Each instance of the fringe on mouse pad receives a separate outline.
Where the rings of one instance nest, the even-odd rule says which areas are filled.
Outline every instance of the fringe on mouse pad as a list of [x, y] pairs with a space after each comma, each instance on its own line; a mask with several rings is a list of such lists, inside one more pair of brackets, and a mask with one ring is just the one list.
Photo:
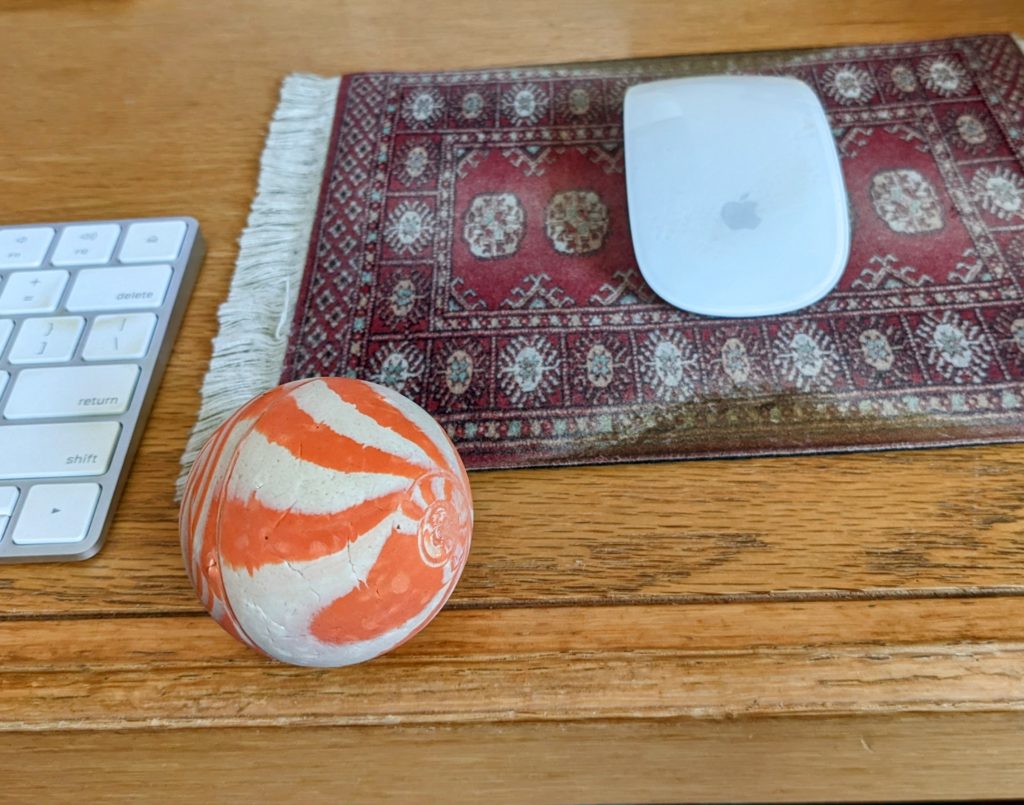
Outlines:
[[212, 358], [201, 389], [202, 404], [181, 461], [181, 471], [176, 484], [176, 500], [180, 500], [191, 464], [215, 428], [249, 399], [277, 384], [288, 340], [297, 291], [302, 277], [327, 154], [340, 79], [295, 73], [284, 80], [262, 156], [258, 187], [240, 243], [240, 249], [227, 300], [221, 306], [218, 313], [219, 331], [213, 342]]

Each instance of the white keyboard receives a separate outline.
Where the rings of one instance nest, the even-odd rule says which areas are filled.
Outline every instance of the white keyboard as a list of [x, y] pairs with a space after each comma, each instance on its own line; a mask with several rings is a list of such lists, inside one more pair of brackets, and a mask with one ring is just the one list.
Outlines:
[[76, 560], [89, 558], [99, 550], [139, 441], [205, 250], [197, 222], [189, 217], [77, 223], [0, 226], [0, 562]]

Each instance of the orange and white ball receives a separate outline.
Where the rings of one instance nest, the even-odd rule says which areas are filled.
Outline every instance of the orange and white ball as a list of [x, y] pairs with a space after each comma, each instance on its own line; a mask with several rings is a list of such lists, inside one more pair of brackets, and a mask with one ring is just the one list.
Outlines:
[[185, 565], [202, 603], [222, 627], [238, 639], [278, 659], [294, 664], [327, 667], [347, 665], [374, 658], [410, 638], [436, 615], [455, 588], [468, 556], [473, 520], [471, 489], [462, 461], [442, 428], [418, 405], [394, 391], [369, 382], [339, 378], [321, 378], [284, 384], [250, 401], [215, 431], [195, 462], [187, 481], [179, 521]]

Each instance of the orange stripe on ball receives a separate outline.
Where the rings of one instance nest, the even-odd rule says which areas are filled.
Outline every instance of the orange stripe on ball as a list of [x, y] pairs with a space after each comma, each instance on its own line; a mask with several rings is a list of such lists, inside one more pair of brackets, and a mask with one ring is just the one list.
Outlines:
[[368, 472], [404, 476], [411, 480], [424, 473], [423, 467], [377, 448], [360, 443], [317, 422], [297, 405], [293, 398], [287, 398], [263, 415], [257, 424], [257, 430], [269, 440], [287, 449], [295, 456], [321, 466], [345, 472]]
[[400, 505], [404, 493], [398, 492], [366, 501], [343, 511], [326, 514], [305, 514], [292, 511], [282, 511], [265, 506], [256, 499], [245, 500], [231, 499], [224, 502], [221, 517], [219, 544], [221, 560], [233, 567], [253, 570], [266, 564], [290, 561], [309, 561], [337, 552], [390, 516]]
[[394, 407], [392, 403], [367, 384], [356, 381], [349, 381], [352, 385], [344, 387], [342, 395], [337, 388], [332, 387], [332, 392], [347, 402], [354, 404], [361, 413], [371, 418], [381, 426], [392, 430], [420, 447], [438, 467], [448, 467], [448, 462], [436, 445], [424, 432], [403, 413]]
[[310, 626], [310, 633], [324, 642], [338, 644], [369, 639], [398, 627], [421, 612], [442, 585], [442, 570], [424, 565], [420, 560], [416, 536], [392, 532], [365, 582], [347, 595], [337, 600], [316, 614]]

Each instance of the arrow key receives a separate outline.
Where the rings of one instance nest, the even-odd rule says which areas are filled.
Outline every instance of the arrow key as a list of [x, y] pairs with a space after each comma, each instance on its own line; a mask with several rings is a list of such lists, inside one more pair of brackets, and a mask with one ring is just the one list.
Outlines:
[[87, 536], [100, 491], [99, 483], [69, 483], [65, 484], [37, 484], [30, 488], [14, 528], [12, 539], [15, 544], [39, 544], [80, 542]]

